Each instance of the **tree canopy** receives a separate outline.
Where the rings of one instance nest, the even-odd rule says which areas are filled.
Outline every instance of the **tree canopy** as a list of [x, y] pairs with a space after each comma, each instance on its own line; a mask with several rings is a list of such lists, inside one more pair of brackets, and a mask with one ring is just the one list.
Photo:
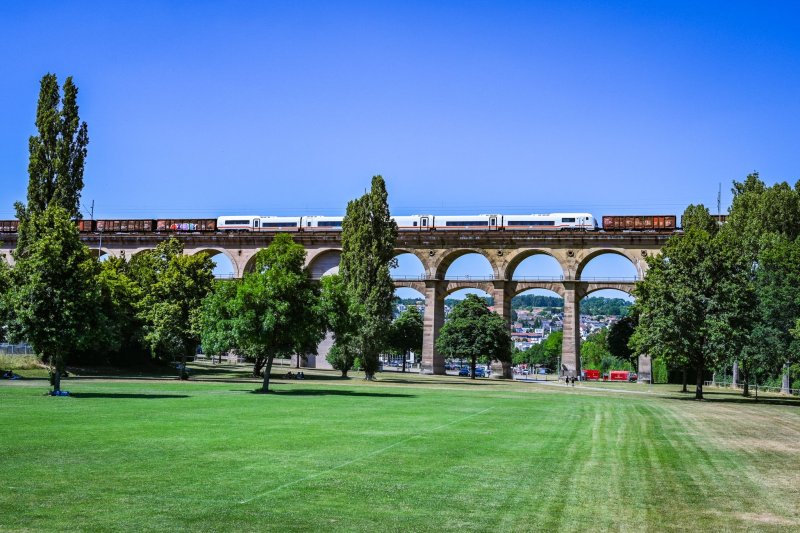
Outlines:
[[397, 353], [403, 355], [402, 372], [406, 372], [406, 359], [410, 351], [421, 352], [423, 340], [423, 317], [416, 307], [408, 307], [399, 317], [392, 322], [389, 338], [389, 346]]
[[486, 356], [489, 360], [506, 361], [511, 361], [511, 338], [508, 326], [503, 318], [499, 315], [490, 311], [483, 300], [474, 294], [470, 294], [453, 308], [441, 329], [436, 344], [438, 350], [447, 357], [470, 359], [471, 373], [474, 380], [476, 363], [479, 357]]
[[677, 366], [693, 368], [697, 372], [695, 397], [701, 400], [703, 396], [703, 380], [707, 369], [713, 368], [729, 354], [738, 352], [744, 344], [747, 329], [751, 320], [754, 298], [747, 281], [750, 267], [717, 230], [718, 226], [704, 206], [690, 206], [684, 215], [684, 234], [671, 237], [659, 254], [647, 258], [649, 269], [647, 276], [634, 288], [636, 314], [639, 318], [639, 324], [631, 339], [631, 345], [637, 353], [648, 353], [656, 357], [661, 357]]
[[56, 205], [50, 205], [41, 212], [33, 212], [22, 222], [30, 239], [25, 252], [18, 255], [12, 274], [12, 286], [10, 292], [10, 307], [14, 310], [9, 325], [12, 339], [27, 341], [45, 361], [49, 361], [53, 369], [53, 386], [55, 391], [60, 390], [60, 377], [66, 363], [73, 356], [91, 345], [97, 323], [97, 311], [100, 295], [96, 281], [99, 265], [88, 249], [80, 240], [78, 231], [67, 210]]

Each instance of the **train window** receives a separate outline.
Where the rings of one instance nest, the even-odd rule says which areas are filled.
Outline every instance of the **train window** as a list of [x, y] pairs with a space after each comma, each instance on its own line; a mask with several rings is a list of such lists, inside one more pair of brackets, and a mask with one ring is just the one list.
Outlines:
[[417, 221], [413, 221], [413, 227], [417, 227]]
[[563, 218], [561, 219], [562, 223], [572, 223], [576, 222], [576, 220], [573, 216], [572, 218]]
[[225, 220], [224, 224], [229, 225], [249, 225], [249, 220]]
[[466, 227], [467, 226], [488, 226], [488, 221], [447, 221], [445, 225], [448, 226]]
[[556, 224], [551, 219], [546, 221], [508, 221], [507, 224], [509, 226], [553, 226]]
[[311, 227], [312, 225], [311, 221], [308, 221], [307, 223], [307, 227]]
[[340, 227], [342, 226], [342, 222], [340, 221], [322, 221], [318, 222], [318, 227]]
[[264, 222], [261, 227], [264, 228], [270, 227], [269, 228], [292, 227], [297, 227], [297, 222]]

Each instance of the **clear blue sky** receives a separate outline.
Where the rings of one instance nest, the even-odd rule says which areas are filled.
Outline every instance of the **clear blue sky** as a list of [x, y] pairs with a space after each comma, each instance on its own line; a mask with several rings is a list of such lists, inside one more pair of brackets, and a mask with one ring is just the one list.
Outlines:
[[28, 136], [32, 134], [39, 80], [45, 72], [74, 76], [91, 139], [86, 169], [84, 203], [95, 201], [95, 217], [216, 216], [220, 214], [339, 214], [377, 172], [387, 178], [392, 209], [396, 214], [583, 211], [596, 214], [679, 213], [691, 202], [715, 206], [718, 183], [722, 183], [723, 208], [730, 202], [730, 183], [757, 169], [768, 183], [800, 178], [800, 10], [797, 3], [761, 2], [199, 2], [25, 2], [0, 4], [0, 94], [3, 104], [0, 150], [0, 218], [13, 216], [12, 203], [25, 197]]

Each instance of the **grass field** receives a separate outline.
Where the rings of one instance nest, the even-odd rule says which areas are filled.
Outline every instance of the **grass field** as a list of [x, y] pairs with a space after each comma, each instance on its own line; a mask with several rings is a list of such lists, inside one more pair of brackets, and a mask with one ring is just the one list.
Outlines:
[[725, 530], [784, 531], [800, 529], [800, 402], [770, 398], [756, 403], [728, 393], [709, 394], [710, 402], [690, 401], [673, 386], [595, 390], [538, 384], [387, 374], [378, 382], [336, 379], [332, 374], [310, 372], [307, 382], [276, 382], [276, 394], [252, 394], [257, 385], [232, 373], [211, 382], [71, 378], [63, 384], [74, 396], [62, 398], [45, 397], [46, 380], [0, 382], [0, 529], [13, 531], [94, 530], [157, 531], [488, 531]]

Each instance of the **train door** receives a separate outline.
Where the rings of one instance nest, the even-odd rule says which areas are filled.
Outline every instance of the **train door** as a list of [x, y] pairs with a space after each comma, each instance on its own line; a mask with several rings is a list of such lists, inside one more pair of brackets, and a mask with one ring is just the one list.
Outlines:
[[428, 223], [428, 217], [421, 217], [420, 220], [420, 227], [423, 229], [428, 229], [429, 224]]
[[491, 216], [489, 220], [489, 223], [490, 229], [496, 229], [497, 227], [497, 217], [495, 216]]
[[258, 230], [260, 225], [260, 220], [256, 218], [257, 219], [253, 219], [252, 225], [254, 230]]

